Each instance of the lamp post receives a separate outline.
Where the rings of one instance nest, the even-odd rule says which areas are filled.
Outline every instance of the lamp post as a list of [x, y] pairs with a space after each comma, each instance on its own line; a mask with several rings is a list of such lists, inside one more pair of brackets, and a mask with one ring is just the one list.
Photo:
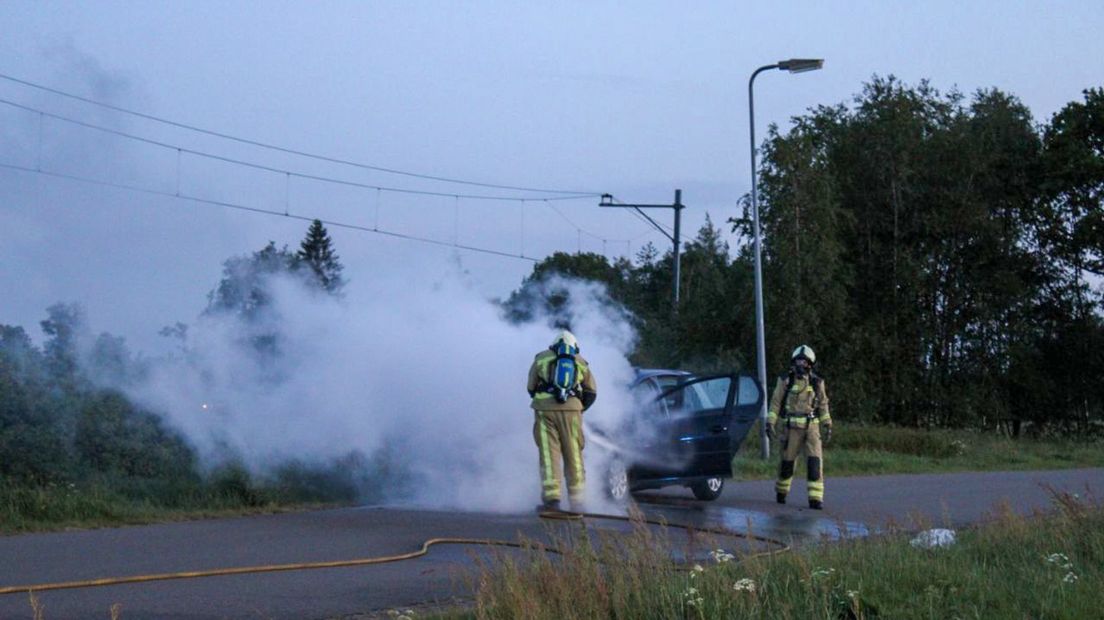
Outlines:
[[763, 71], [777, 69], [798, 73], [821, 69], [824, 63], [823, 59], [789, 59], [775, 64], [763, 66], [754, 71], [750, 77], [748, 87], [751, 154], [751, 201], [754, 235], [755, 275], [754, 282], [755, 288], [756, 337], [758, 376], [763, 392], [760, 414], [761, 455], [764, 460], [770, 458], [770, 446], [766, 431], [768, 387], [766, 371], [763, 294], [762, 290], [761, 239], [757, 194], [756, 148], [755, 133], [753, 88], [755, 78]]

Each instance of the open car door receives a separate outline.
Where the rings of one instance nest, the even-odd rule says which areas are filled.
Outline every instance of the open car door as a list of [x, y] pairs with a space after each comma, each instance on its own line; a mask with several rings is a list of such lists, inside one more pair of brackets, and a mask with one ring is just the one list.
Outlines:
[[687, 476], [717, 476], [726, 477], [731, 475], [730, 427], [732, 420], [737, 382], [734, 375], [717, 376], [696, 378], [664, 391], [655, 401], [666, 413], [659, 441], [664, 443], [669, 458], [665, 466], [670, 475]]
[[752, 428], [759, 419], [763, 397], [763, 391], [756, 379], [748, 375], [740, 375], [737, 379], [736, 401], [734, 405], [733, 416], [729, 425], [732, 454], [736, 454]]

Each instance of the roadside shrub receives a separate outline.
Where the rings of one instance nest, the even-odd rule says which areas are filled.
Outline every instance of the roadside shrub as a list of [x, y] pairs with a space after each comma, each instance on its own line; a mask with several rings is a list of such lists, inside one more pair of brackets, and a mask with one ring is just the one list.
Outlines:
[[78, 458], [86, 470], [145, 478], [158, 478], [171, 479], [195, 469], [195, 455], [179, 436], [167, 432], [157, 416], [136, 408], [121, 393], [106, 390], [88, 398], [77, 421], [74, 445]]
[[265, 504], [267, 500], [255, 485], [251, 476], [244, 466], [239, 463], [228, 463], [214, 470], [210, 476], [210, 483], [212, 491], [216, 497], [232, 504], [238, 504], [244, 506], [259, 506]]
[[338, 460], [328, 465], [309, 465], [299, 461], [293, 461], [285, 464], [278, 468], [275, 474], [273, 484], [274, 489], [284, 501], [303, 502], [346, 502], [354, 500], [359, 496], [358, 479], [363, 474], [363, 459], [352, 455], [348, 458]]

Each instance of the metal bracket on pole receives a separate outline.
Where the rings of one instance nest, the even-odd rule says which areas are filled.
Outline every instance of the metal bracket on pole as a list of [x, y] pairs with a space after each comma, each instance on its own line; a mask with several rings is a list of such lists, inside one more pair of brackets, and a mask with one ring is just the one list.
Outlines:
[[[630, 204], [616, 201], [611, 194], [602, 194], [599, 206], [604, 207], [632, 208], [640, 214], [673, 244], [673, 311], [677, 314], [680, 298], [680, 274], [681, 252], [680, 236], [681, 222], [681, 210], [686, 207], [681, 203], [681, 189], [675, 189], [674, 204]], [[674, 227], [673, 234], [669, 233], [642, 210], [648, 208], [668, 208], [674, 210]]]

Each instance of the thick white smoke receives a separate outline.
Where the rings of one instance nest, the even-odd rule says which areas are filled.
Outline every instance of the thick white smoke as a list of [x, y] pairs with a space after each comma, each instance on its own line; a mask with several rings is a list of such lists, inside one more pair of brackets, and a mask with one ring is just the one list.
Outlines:
[[[188, 436], [208, 464], [232, 454], [260, 473], [290, 459], [322, 463], [357, 450], [369, 455], [386, 448], [410, 470], [409, 488], [392, 490], [394, 495], [422, 505], [478, 510], [508, 511], [531, 508], [539, 499], [537, 452], [532, 435], [533, 416], [525, 386], [528, 368], [535, 354], [549, 345], [556, 332], [545, 316], [522, 326], [503, 320], [499, 306], [477, 294], [459, 273], [451, 272], [434, 284], [395, 279], [350, 283], [342, 300], [312, 292], [291, 277], [271, 281], [272, 307], [282, 337], [277, 361], [259, 365], [254, 352], [242, 344], [241, 323], [232, 318], [204, 317], [188, 331], [188, 357], [156, 365], [147, 380], [131, 394]], [[626, 358], [634, 343], [635, 332], [599, 285], [559, 280], [553, 285], [569, 290], [571, 326], [598, 380], [599, 398], [586, 417], [611, 423], [627, 410], [632, 369]], [[602, 490], [599, 451], [585, 449], [589, 477], [588, 494], [596, 499]]]

